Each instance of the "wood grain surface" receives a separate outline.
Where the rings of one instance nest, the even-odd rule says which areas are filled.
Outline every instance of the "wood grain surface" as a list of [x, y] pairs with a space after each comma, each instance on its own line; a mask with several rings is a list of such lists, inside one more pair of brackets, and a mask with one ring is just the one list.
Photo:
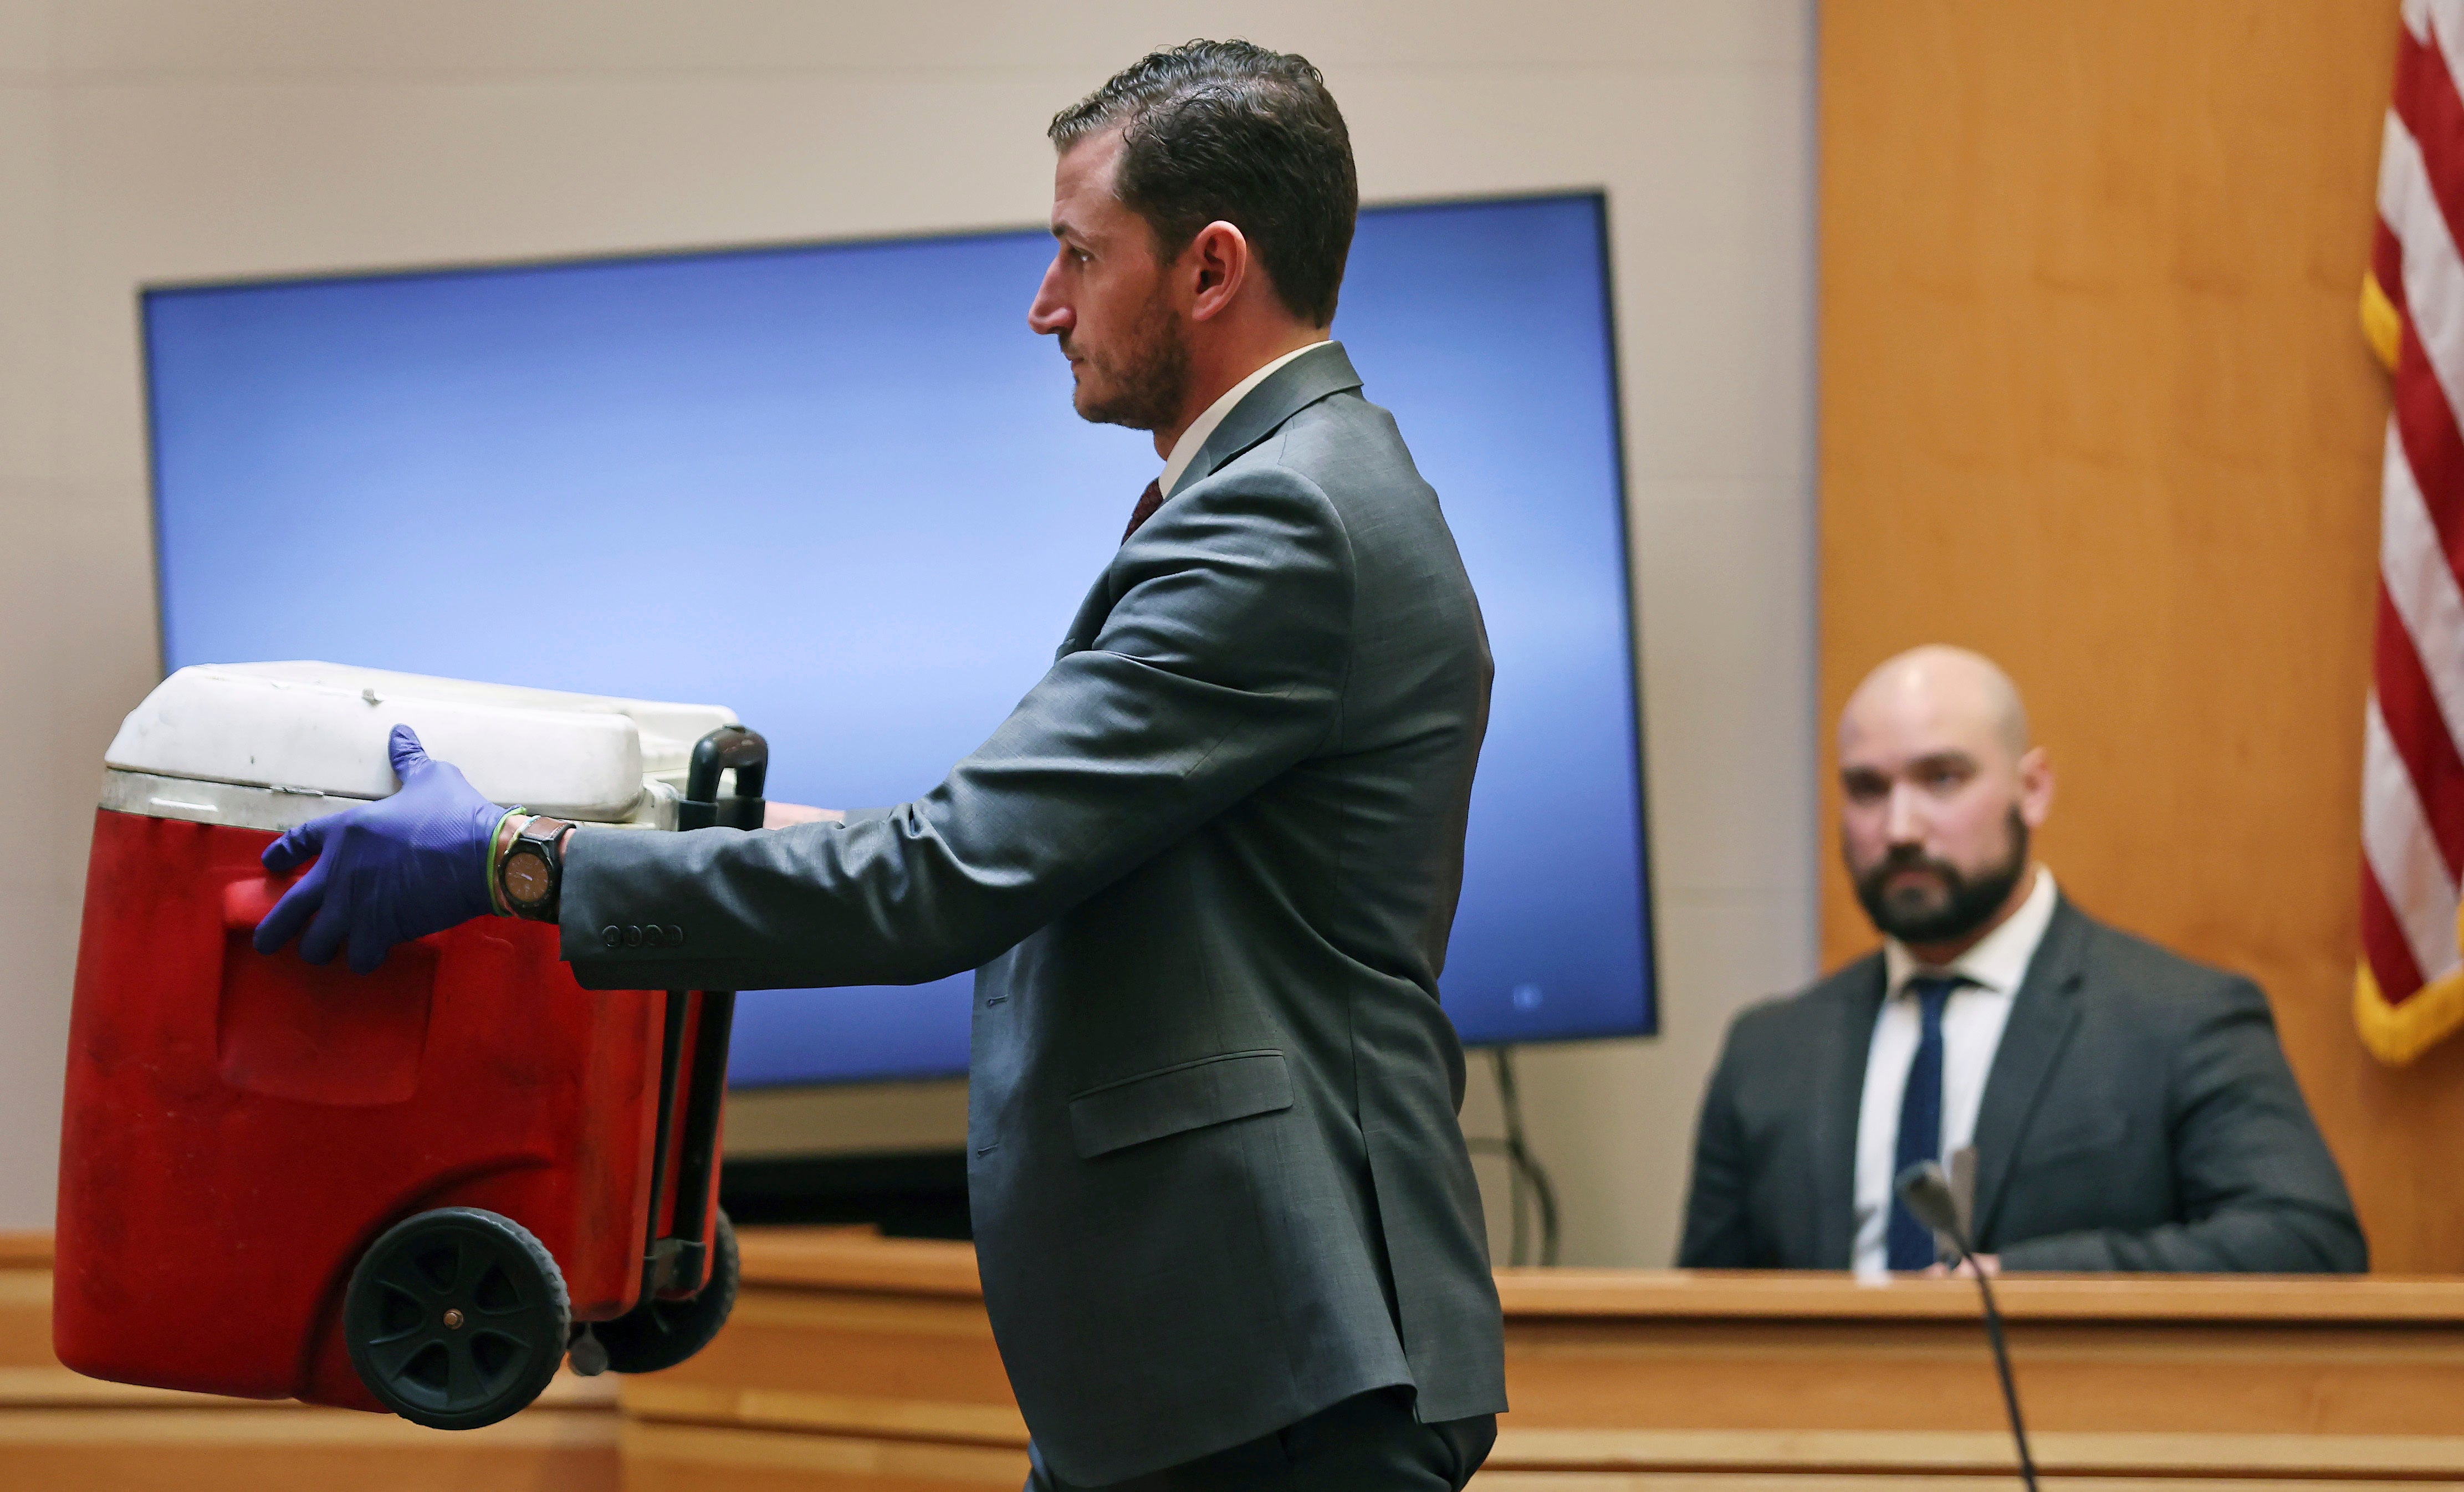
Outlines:
[[[622, 1382], [623, 1428], [608, 1411], [612, 1381], [561, 1379], [539, 1405], [491, 1430], [444, 1436], [385, 1416], [135, 1389], [77, 1378], [49, 1356], [47, 1272], [0, 1266], [0, 1485], [266, 1492], [349, 1486], [383, 1492], [494, 1487], [643, 1492], [945, 1492], [1021, 1485], [1027, 1432], [1009, 1393], [966, 1246], [748, 1228], [739, 1305], [717, 1343], [679, 1370]], [[1865, 1286], [1840, 1276], [1531, 1270], [1501, 1273], [1513, 1403], [1478, 1492], [1601, 1492], [1628, 1488], [1870, 1488], [1915, 1481], [1934, 1492], [2009, 1482], [2010, 1453], [1968, 1283], [1915, 1281]], [[2007, 1282], [2013, 1349], [2044, 1467], [2101, 1488], [2464, 1485], [2464, 1281], [2043, 1279]]]
[[[1875, 1487], [1915, 1478], [1934, 1489], [2008, 1482], [2011, 1453], [1970, 1282], [1908, 1280], [1869, 1286], [1839, 1275], [1512, 1270], [1500, 1272], [1513, 1404], [1479, 1492], [1667, 1487]], [[2034, 1278], [2003, 1284], [2019, 1377], [2048, 1472], [2110, 1487], [2464, 1483], [2464, 1280]], [[684, 1368], [624, 1385], [626, 1468], [632, 1492], [1016, 1486], [1027, 1432], [1008, 1395], [964, 1246], [746, 1230], [738, 1314], [715, 1345]]]
[[[2377, 155], [2399, 20], [2395, 0], [2070, 0], [2052, 6], [1934, 0], [1832, 0], [1820, 7], [1820, 599], [1826, 844], [1836, 807], [1829, 724], [1860, 676], [1892, 651], [1931, 640], [1975, 646], [2012, 669], [2059, 772], [2059, 794], [2040, 846], [2067, 890], [2093, 913], [2264, 984], [2292, 1061], [2353, 1189], [2378, 1268], [2407, 1273], [2464, 1270], [2464, 1192], [2453, 1158], [2464, 1125], [2464, 1040], [2392, 1072], [2365, 1054], [2348, 1015], [2356, 954], [2360, 750], [2373, 617], [2379, 471], [2388, 389], [2357, 327], [2358, 290], [2371, 236]], [[1843, 961], [1874, 938], [1836, 867], [1824, 886], [1825, 958]]]
[[[1502, 1302], [1509, 1322], [1602, 1315], [1621, 1320], [1827, 1321], [1923, 1320], [1974, 1322], [1980, 1307], [1975, 1284], [1969, 1281], [1898, 1277], [1868, 1283], [1841, 1273], [1525, 1268], [1496, 1271]], [[2006, 1276], [1992, 1286], [2002, 1314], [2014, 1321], [2086, 1321], [2130, 1325], [2191, 1322], [2328, 1325], [2464, 1323], [2464, 1280], [2450, 1276]]]
[[427, 1430], [392, 1415], [149, 1389], [88, 1379], [60, 1365], [51, 1350], [50, 1247], [47, 1236], [0, 1235], [0, 1488], [121, 1492], [463, 1492], [480, 1488], [518, 1488], [559, 1492], [615, 1492], [621, 1481], [615, 1383], [561, 1375], [535, 1405], [495, 1427], [454, 1434]]

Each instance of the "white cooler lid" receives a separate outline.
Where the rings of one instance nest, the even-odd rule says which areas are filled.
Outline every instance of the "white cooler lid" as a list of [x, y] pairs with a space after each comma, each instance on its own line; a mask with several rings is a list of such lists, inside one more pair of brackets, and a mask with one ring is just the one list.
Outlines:
[[683, 774], [693, 743], [710, 731], [737, 720], [724, 706], [649, 702], [472, 682], [304, 661], [185, 667], [159, 685], [126, 719], [106, 753], [106, 765], [119, 771], [363, 799], [388, 797], [398, 786], [386, 747], [392, 725], [409, 724], [432, 757], [458, 766], [477, 790], [492, 800], [566, 818], [617, 822], [632, 813], [649, 779]]

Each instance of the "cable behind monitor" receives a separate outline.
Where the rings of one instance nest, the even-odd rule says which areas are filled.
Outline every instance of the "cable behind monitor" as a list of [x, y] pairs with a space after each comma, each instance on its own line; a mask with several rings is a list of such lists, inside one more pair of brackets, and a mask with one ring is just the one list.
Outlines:
[[[1474, 1152], [1501, 1155], [1508, 1163], [1508, 1208], [1512, 1230], [1507, 1263], [1554, 1265], [1559, 1262], [1560, 1229], [1557, 1196], [1549, 1175], [1530, 1150], [1525, 1130], [1510, 1045], [1489, 1048], [1506, 1132], [1502, 1139], [1475, 1138], [1466, 1142]], [[1537, 1260], [1532, 1259], [1529, 1244], [1537, 1234]]]

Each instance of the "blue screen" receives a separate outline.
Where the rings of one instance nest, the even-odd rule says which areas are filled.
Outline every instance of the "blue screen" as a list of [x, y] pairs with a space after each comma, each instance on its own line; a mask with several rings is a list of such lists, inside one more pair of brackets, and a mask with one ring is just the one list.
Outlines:
[[[301, 658], [616, 695], [727, 704], [772, 741], [770, 797], [829, 806], [887, 805], [922, 795], [1033, 686], [1158, 462], [1147, 434], [1078, 421], [1065, 362], [1023, 319], [1052, 249], [1040, 230], [158, 290], [144, 296], [165, 666]], [[1481, 1043], [1647, 1033], [1656, 1025], [1603, 201], [1583, 195], [1373, 209], [1362, 213], [1334, 331], [1441, 496], [1484, 608], [1497, 665], [1492, 716], [1471, 802], [1465, 879], [1441, 995], [1464, 1039]], [[931, 1076], [965, 1070], [971, 975], [916, 987], [748, 992], [740, 999], [731, 1078], [740, 1086]]]

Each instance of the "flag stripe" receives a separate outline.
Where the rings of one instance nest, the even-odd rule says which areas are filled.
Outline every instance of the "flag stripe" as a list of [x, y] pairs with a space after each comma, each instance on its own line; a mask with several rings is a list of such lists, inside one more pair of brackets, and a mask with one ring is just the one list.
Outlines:
[[2404, 459], [2436, 538], [2435, 555], [2453, 570], [2464, 553], [2464, 506], [2457, 497], [2464, 490], [2464, 438], [2428, 361], [2411, 315], [2407, 315], [2401, 339], [2392, 415]]
[[[2447, 65], [2447, 48], [2437, 32], [2416, 43], [2409, 33], [2397, 40], [2395, 105], [2387, 109], [2387, 129], [2403, 132], [2412, 143], [2412, 162], [2449, 158], [2464, 126], [2464, 97], [2456, 97], [2456, 80]], [[2423, 202], [2437, 210], [2451, 243], [2464, 238], [2464, 183], [2450, 179], [2450, 172], [2434, 172], [2420, 179]], [[2386, 192], [2388, 162], [2401, 160], [2387, 153], [2387, 141], [2381, 137], [2377, 169], [2381, 192]], [[2394, 230], [2409, 250], [2418, 246], [2409, 226], [2398, 221]]]
[[2379, 713], [2392, 748], [2403, 765], [2425, 826], [2452, 879], [2464, 877], [2464, 759], [2440, 719], [2432, 691], [2412, 642], [2382, 582], [2376, 630], [2374, 677]]
[[2441, 478], [2451, 473], [2464, 478], [2464, 445], [2456, 435], [2460, 422], [2450, 393], [2464, 388], [2464, 261], [2431, 193], [2425, 162], [2413, 140], [2390, 116], [2384, 137], [2382, 216], [2403, 239], [2402, 294], [2409, 353], [2422, 360], [2431, 380], [2398, 378], [2394, 394], [2409, 457], [2424, 494], [2453, 494], [2460, 488]]
[[[2406, 460], [2391, 418], [2383, 466], [2381, 568], [2384, 587], [2413, 645], [2450, 741], [2464, 741], [2464, 590], [2446, 558], [2434, 519]], [[2452, 488], [2447, 504], [2452, 524], [2455, 506]]]
[[[2425, 183], [2452, 241], [2464, 241], [2464, 179], [2453, 169], [2459, 152], [2464, 152], [2464, 94], [2460, 94], [2451, 59], [2460, 34], [2450, 21], [2434, 25], [2429, 40], [2414, 43], [2409, 35], [2399, 38], [2399, 74], [2409, 81], [2398, 89], [2392, 114], [2414, 143], [2420, 159], [2431, 167]], [[2409, 248], [2413, 241], [2404, 233]]]
[[[2371, 873], [2394, 911], [2417, 969], [2430, 978], [2459, 963], [2454, 933], [2455, 882], [2432, 839], [2378, 699], [2373, 698], [2366, 719], [2364, 779], [2365, 805], [2364, 846]], [[2408, 995], [2422, 981], [2416, 980], [2403, 988]], [[2437, 911], [2442, 903], [2447, 910], [2443, 922]]]
[[2364, 954], [2382, 992], [2388, 990], [2415, 991], [2426, 982], [2410, 951], [2407, 936], [2375, 876], [2365, 863], [2362, 878], [2363, 885], [2361, 932]]
[[2402, 276], [2402, 251], [2400, 241], [2382, 218], [2375, 227], [2370, 273], [2396, 311], [2403, 312], [2406, 303]]
[[2422, 18], [2418, 27], [2408, 23], [2404, 28], [2399, 40], [2410, 40], [2422, 45], [2444, 43], [2452, 55], [2456, 50], [2455, 44], [2459, 37], [2464, 37], [2464, 0], [2422, 0], [2417, 9]]

